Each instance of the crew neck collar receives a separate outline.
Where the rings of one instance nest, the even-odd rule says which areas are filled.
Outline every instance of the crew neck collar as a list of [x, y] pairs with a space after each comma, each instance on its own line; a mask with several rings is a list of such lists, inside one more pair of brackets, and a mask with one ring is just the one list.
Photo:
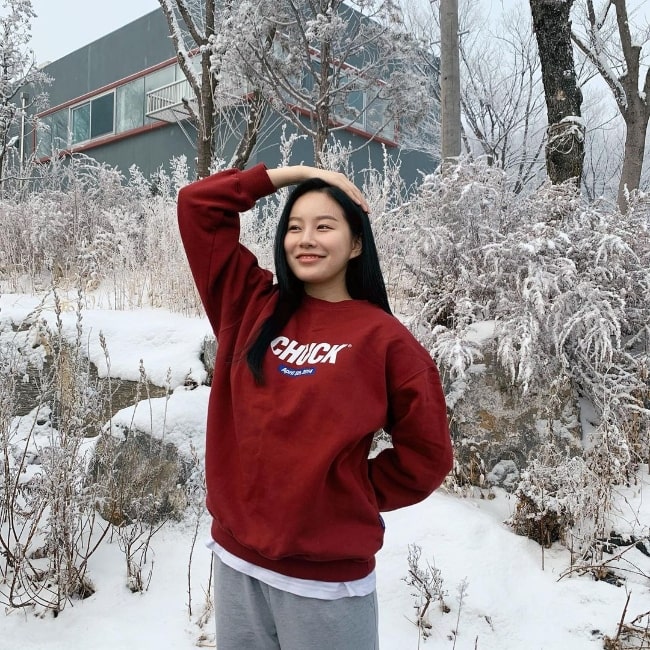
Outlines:
[[333, 302], [313, 297], [305, 293], [302, 300], [302, 304], [311, 308], [326, 310], [340, 310], [349, 309], [365, 303], [367, 301], [353, 299], [349, 299]]

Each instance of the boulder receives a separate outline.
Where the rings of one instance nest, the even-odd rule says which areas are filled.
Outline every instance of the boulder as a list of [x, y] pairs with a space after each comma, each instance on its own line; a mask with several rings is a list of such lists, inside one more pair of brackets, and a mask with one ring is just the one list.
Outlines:
[[453, 397], [450, 401], [450, 426], [455, 448], [455, 466], [453, 474], [458, 484], [485, 487], [497, 485], [511, 491], [516, 487], [519, 474], [542, 443], [550, 438], [560, 442], [572, 453], [581, 453], [581, 430], [578, 398], [570, 386], [554, 387], [553, 394], [529, 391], [525, 396], [518, 391], [495, 360], [494, 342], [490, 341], [482, 348], [483, 362], [470, 368], [465, 378], [453, 383], [447, 392]]
[[164, 443], [148, 434], [135, 430], [127, 430], [121, 438], [114, 434], [104, 433], [98, 441], [90, 470], [90, 479], [98, 484], [103, 497], [97, 505], [100, 513], [105, 520], [117, 526], [138, 521], [155, 525], [167, 519], [181, 520], [188, 502], [185, 485], [191, 473], [190, 462], [182, 458], [175, 446], [170, 443]]

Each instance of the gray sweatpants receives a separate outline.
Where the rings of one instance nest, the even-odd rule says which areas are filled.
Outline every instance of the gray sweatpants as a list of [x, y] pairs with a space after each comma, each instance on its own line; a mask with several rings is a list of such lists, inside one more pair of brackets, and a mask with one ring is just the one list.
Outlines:
[[346, 597], [335, 600], [326, 600], [302, 597], [273, 588], [224, 564], [215, 556], [214, 560], [216, 628], [216, 649], [222, 650], [378, 650], [378, 613], [376, 592], [363, 597]]

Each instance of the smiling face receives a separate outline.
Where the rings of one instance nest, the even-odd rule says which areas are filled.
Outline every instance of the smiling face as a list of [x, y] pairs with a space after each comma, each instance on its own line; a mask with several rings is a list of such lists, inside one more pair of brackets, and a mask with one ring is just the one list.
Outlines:
[[297, 199], [292, 207], [284, 240], [284, 249], [289, 267], [296, 277], [303, 282], [306, 293], [313, 297], [333, 302], [350, 299], [345, 280], [348, 261], [361, 253], [361, 240], [353, 235], [340, 205], [326, 193], [321, 191], [310, 191]]

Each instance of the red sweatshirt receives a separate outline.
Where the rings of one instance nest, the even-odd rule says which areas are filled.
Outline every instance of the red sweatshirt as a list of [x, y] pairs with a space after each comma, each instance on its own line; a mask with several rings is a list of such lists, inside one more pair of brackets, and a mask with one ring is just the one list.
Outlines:
[[[263, 364], [265, 385], [257, 386], [245, 360], [246, 349], [277, 301], [277, 290], [270, 272], [260, 268], [254, 255], [239, 243], [239, 212], [250, 209], [258, 199], [275, 191], [263, 164], [245, 171], [229, 170], [188, 185], [180, 191], [178, 201], [179, 229], [195, 281], [219, 344], [208, 410], [206, 457], [207, 505], [213, 518], [212, 535], [221, 546], [242, 559], [289, 576], [326, 581], [349, 581], [367, 576], [374, 567], [374, 556], [383, 542], [383, 523], [378, 512], [404, 507], [424, 499], [441, 484], [453, 464], [445, 403], [437, 369], [429, 354], [397, 319], [366, 301], [354, 300], [332, 303], [308, 297], [269, 348]], [[367, 459], [374, 433], [383, 428], [391, 434], [394, 446], [371, 460]]]

